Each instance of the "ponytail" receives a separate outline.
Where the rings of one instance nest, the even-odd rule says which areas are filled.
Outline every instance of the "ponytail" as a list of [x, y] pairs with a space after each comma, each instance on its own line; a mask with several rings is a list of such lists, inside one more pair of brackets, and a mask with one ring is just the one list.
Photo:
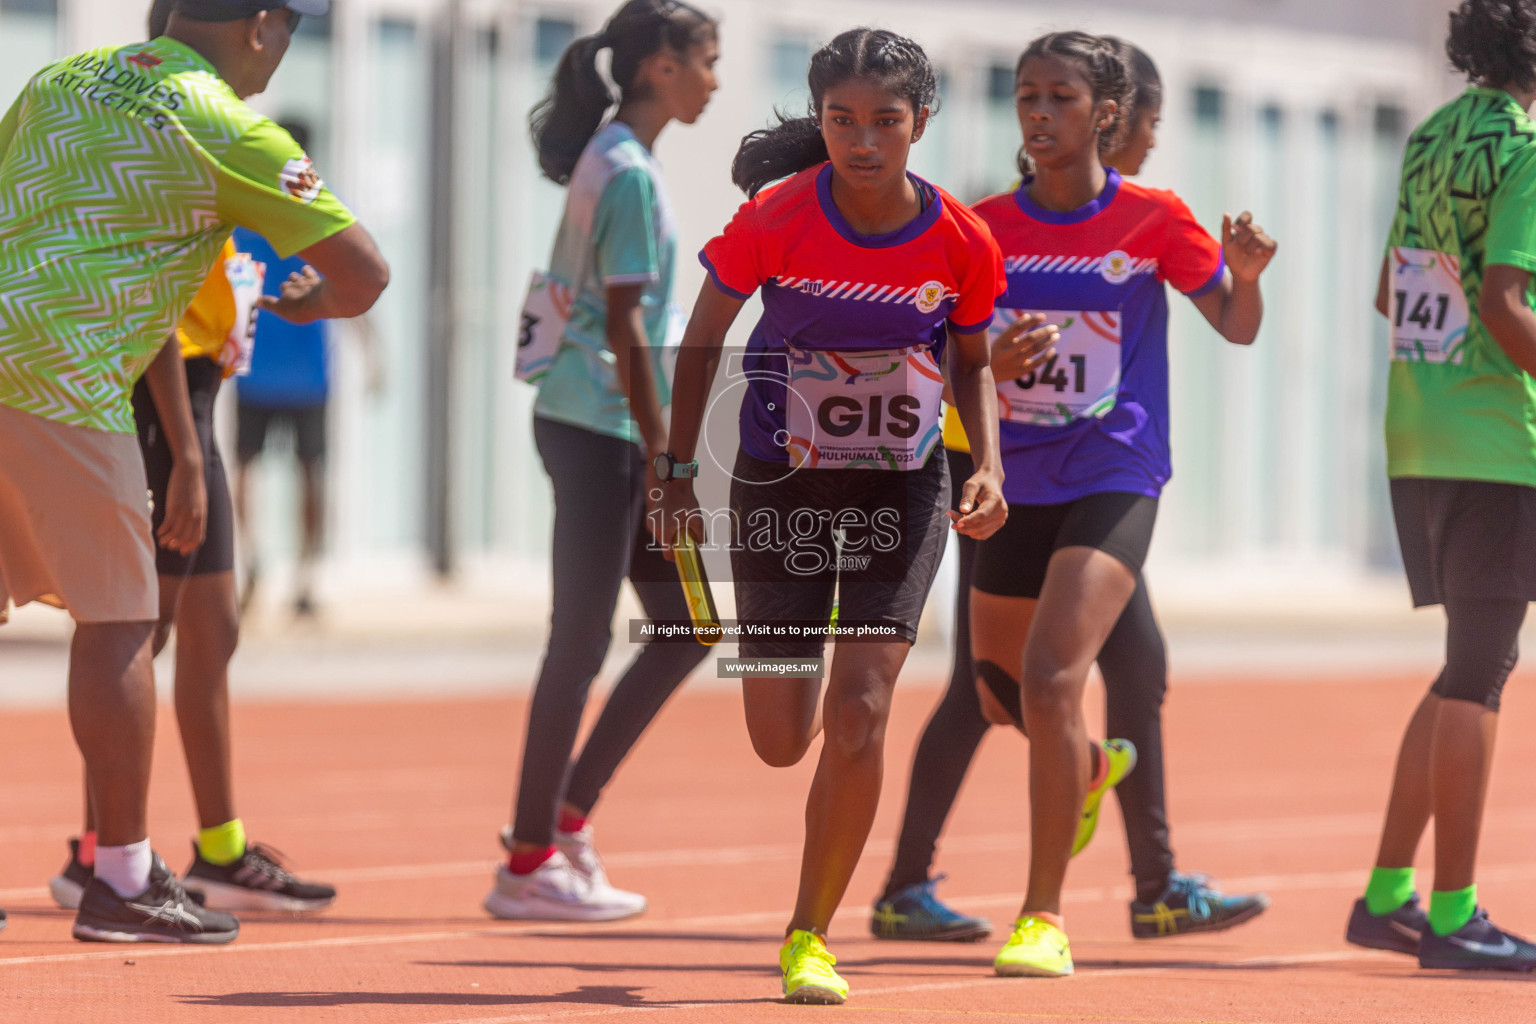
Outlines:
[[[690, 46], [714, 37], [715, 21], [682, 0], [629, 0], [614, 14], [600, 33], [574, 40], [561, 56], [549, 94], [531, 110], [529, 122], [541, 169], [550, 180], [566, 186], [581, 155], [617, 101], [634, 98], [635, 79], [643, 62], [664, 48], [683, 54]], [[598, 53], [606, 48], [611, 51], [611, 77], [619, 92], [617, 97], [597, 65]]]
[[829, 160], [829, 154], [819, 125], [814, 117], [790, 118], [779, 112], [777, 126], [752, 132], [743, 139], [732, 165], [732, 182], [750, 197], [756, 195], [765, 185]]
[[541, 168], [546, 177], [561, 185], [567, 184], [581, 153], [600, 127], [613, 101], [612, 93], [596, 65], [596, 56], [605, 43], [599, 34], [575, 40], [561, 56], [549, 95], [534, 108], [530, 116], [530, 124]]
[[810, 94], [809, 117], [790, 118], [779, 112], [777, 125], [748, 134], [742, 141], [732, 166], [732, 181], [751, 197], [767, 185], [830, 159], [819, 123], [822, 101], [826, 90], [852, 78], [871, 79], [910, 102], [915, 116], [928, 107], [931, 115], [936, 105], [937, 77], [933, 67], [922, 47], [911, 40], [888, 31], [860, 28], [841, 33], [812, 56], [808, 76]]

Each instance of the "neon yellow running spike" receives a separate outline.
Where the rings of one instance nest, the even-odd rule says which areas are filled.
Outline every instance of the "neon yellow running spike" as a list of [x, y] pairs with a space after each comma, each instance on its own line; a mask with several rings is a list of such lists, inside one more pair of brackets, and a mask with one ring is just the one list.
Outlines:
[[996, 975], [1008, 977], [1063, 977], [1072, 975], [1074, 971], [1068, 939], [1063, 931], [1054, 924], [1034, 916], [1025, 916], [1018, 919], [1011, 935], [993, 961]]
[[824, 939], [812, 932], [795, 929], [781, 946], [780, 961], [783, 974], [783, 994], [786, 1002], [804, 1004], [842, 1004], [848, 996], [849, 986], [833, 969], [837, 959], [826, 949]]
[[1134, 769], [1137, 759], [1136, 749], [1130, 741], [1122, 739], [1109, 739], [1100, 743], [1100, 749], [1109, 766], [1105, 777], [1099, 786], [1091, 788], [1085, 800], [1082, 815], [1071, 853], [1073, 858], [1089, 845], [1095, 833], [1103, 797]]

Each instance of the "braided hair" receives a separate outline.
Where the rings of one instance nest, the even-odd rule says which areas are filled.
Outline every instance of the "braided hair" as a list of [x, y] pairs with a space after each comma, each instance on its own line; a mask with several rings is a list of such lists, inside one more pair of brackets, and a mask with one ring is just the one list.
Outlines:
[[549, 94], [533, 108], [528, 119], [543, 175], [560, 185], [568, 183], [577, 161], [616, 101], [596, 62], [600, 50], [611, 50], [611, 78], [620, 91], [619, 101], [634, 99], [635, 80], [644, 61], [664, 49], [685, 54], [690, 46], [714, 39], [717, 29], [714, 21], [698, 9], [680, 0], [628, 0], [609, 20], [601, 32], [574, 40], [561, 55]]
[[[1020, 77], [1027, 62], [1038, 57], [1053, 56], [1072, 62], [1079, 68], [1090, 87], [1093, 103], [1114, 100], [1118, 108], [1115, 119], [1109, 127], [1100, 133], [1099, 147], [1112, 149], [1127, 119], [1134, 91], [1132, 76], [1118, 41], [1080, 31], [1066, 31], [1047, 34], [1032, 41], [1021, 55], [1016, 66], [1016, 80]], [[1020, 174], [1027, 177], [1033, 173], [1033, 164], [1021, 147], [1017, 159]]]
[[851, 79], [869, 79], [908, 101], [915, 115], [925, 108], [935, 109], [937, 77], [932, 63], [919, 43], [885, 30], [858, 28], [841, 33], [812, 56], [808, 74], [810, 97], [808, 116], [790, 117], [778, 112], [778, 125], [752, 132], [743, 139], [732, 165], [732, 181], [751, 197], [771, 182], [790, 176], [830, 159], [818, 122], [825, 91]]

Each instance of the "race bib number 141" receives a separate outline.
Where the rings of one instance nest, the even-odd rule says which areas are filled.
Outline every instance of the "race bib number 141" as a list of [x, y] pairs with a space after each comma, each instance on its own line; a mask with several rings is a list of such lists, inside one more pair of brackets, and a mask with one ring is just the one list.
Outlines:
[[1400, 361], [1460, 364], [1470, 320], [1468, 302], [1462, 285], [1458, 257], [1446, 253], [1407, 247], [1393, 247], [1391, 251], [1390, 308], [1393, 359]]

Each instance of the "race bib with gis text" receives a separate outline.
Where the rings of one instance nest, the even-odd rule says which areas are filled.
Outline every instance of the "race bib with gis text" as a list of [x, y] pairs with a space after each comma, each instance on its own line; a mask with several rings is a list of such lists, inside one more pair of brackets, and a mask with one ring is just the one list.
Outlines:
[[787, 435], [777, 439], [787, 448], [791, 465], [801, 468], [851, 468], [906, 471], [921, 468], [939, 442], [943, 375], [929, 345], [901, 349], [866, 352], [836, 352], [790, 348], [786, 419]]

